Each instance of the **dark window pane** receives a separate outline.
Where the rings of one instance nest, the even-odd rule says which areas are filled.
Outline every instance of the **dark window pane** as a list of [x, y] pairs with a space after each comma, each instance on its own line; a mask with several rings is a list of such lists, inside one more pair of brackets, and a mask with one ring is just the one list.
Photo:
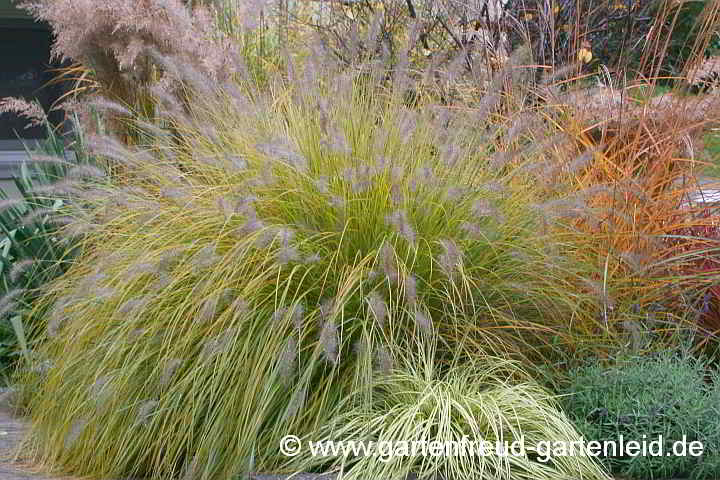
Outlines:
[[[60, 86], [43, 87], [52, 77], [50, 61], [50, 51], [52, 40], [50, 32], [39, 28], [13, 28], [11, 21], [4, 21], [0, 26], [0, 58], [3, 62], [0, 66], [0, 97], [12, 96], [39, 100], [46, 113], [61, 94]], [[5, 113], [0, 116], [0, 140], [10, 140], [18, 138], [33, 139], [45, 137], [45, 127], [25, 128], [28, 121], [14, 114]], [[50, 117], [58, 117], [57, 112]]]

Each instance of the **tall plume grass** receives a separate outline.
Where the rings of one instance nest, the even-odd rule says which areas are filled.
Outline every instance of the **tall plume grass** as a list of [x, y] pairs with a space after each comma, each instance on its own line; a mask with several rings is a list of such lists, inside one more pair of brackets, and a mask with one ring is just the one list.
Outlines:
[[377, 377], [393, 370], [402, 345], [439, 336], [438, 363], [451, 363], [462, 352], [493, 351], [514, 354], [547, 354], [552, 336], [579, 338], [596, 335], [599, 298], [578, 288], [596, 267], [555, 251], [558, 238], [543, 234], [533, 179], [510, 167], [500, 170], [489, 168], [488, 146], [476, 132], [491, 116], [472, 109], [438, 117], [436, 108], [406, 108], [401, 97], [380, 89], [365, 75], [323, 73], [324, 82], [298, 83], [292, 79], [307, 74], [296, 64], [289, 80], [274, 79], [269, 94], [245, 84], [194, 99], [192, 114], [175, 117], [175, 136], [157, 135], [147, 151], [133, 151], [112, 140], [95, 141], [95, 153], [120, 166], [115, 187], [83, 197], [94, 229], [85, 240], [83, 257], [48, 292], [43, 306], [51, 310], [39, 333], [35, 361], [22, 380], [34, 426], [31, 452], [60, 469], [81, 474], [224, 478], [251, 471], [281, 471], [286, 461], [277, 450], [279, 440], [289, 432], [308, 436], [349, 407], [369, 405]]

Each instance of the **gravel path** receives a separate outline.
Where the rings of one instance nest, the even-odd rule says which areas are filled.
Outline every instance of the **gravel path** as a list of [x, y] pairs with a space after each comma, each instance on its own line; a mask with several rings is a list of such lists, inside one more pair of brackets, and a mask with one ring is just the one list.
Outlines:
[[[42, 474], [37, 466], [22, 462], [14, 459], [18, 446], [26, 433], [28, 426], [26, 422], [16, 416], [5, 406], [0, 406], [0, 480], [78, 480], [77, 477], [59, 477]], [[324, 475], [300, 474], [292, 477], [292, 480], [334, 480], [336, 475]], [[287, 480], [287, 475], [261, 475], [251, 475], [251, 480]]]
[[24, 463], [14, 459], [17, 447], [27, 430], [27, 424], [15, 416], [6, 408], [0, 408], [0, 480], [62, 480], [71, 478], [69, 477], [51, 477], [38, 473], [38, 469], [32, 465]]

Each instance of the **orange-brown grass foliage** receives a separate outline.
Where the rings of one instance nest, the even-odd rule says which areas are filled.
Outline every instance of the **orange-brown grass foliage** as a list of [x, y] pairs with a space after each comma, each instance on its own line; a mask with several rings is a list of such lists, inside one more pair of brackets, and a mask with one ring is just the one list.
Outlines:
[[595, 257], [605, 264], [606, 276], [626, 276], [627, 280], [615, 293], [615, 298], [637, 310], [639, 305], [660, 304], [682, 316], [674, 321], [689, 322], [707, 334], [715, 334], [720, 328], [720, 317], [715, 313], [720, 306], [720, 292], [716, 279], [720, 266], [717, 260], [719, 212], [708, 207], [714, 187], [711, 179], [702, 179], [702, 163], [695, 158], [703, 133], [720, 118], [720, 98], [716, 95], [682, 97], [675, 93], [662, 95], [643, 103], [634, 103], [627, 90], [608, 93], [615, 97], [598, 109], [588, 108], [588, 104], [567, 105], [571, 114], [568, 121], [558, 124], [590, 155], [580, 169], [568, 168], [567, 187], [585, 196], [581, 208], [587, 209], [586, 214], [579, 214], [566, 223], [586, 241], [582, 254]]

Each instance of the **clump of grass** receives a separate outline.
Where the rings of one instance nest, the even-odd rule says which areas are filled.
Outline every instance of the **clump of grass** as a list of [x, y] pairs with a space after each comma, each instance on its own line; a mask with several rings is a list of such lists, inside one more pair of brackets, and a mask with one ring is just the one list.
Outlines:
[[[406, 362], [389, 374], [375, 379], [372, 406], [353, 409], [322, 428], [307, 440], [317, 442], [321, 439], [351, 442], [361, 439], [377, 448], [369, 455], [340, 454], [335, 457], [318, 455], [305, 461], [305, 469], [319, 464], [349, 479], [372, 478], [404, 479], [414, 474], [421, 478], [437, 477], [459, 479], [493, 478], [502, 479], [547, 479], [570, 478], [604, 479], [608, 477], [592, 458], [578, 452], [572, 456], [556, 457], [549, 461], [544, 457], [543, 442], [550, 440], [561, 442], [578, 442], [581, 438], [549, 393], [540, 388], [514, 363], [495, 357], [479, 357], [441, 371], [429, 356], [424, 361]], [[416, 446], [438, 442], [448, 454], [432, 455]], [[483, 445], [469, 442], [486, 441]]]
[[[413, 339], [440, 336], [439, 362], [450, 362], [472, 335], [474, 348], [524, 353], [548, 335], [589, 335], [599, 301], [575, 287], [592, 267], [552, 251], [553, 239], [543, 236], [533, 190], [524, 175], [489, 169], [487, 144], [478, 141], [478, 111], [462, 112], [438, 122], [434, 109], [407, 110], [395, 95], [369, 94], [364, 79], [345, 74], [303, 87], [277, 81], [269, 97], [244, 85], [216, 101], [197, 101], [193, 118], [178, 118], [173, 139], [159, 135], [149, 151], [133, 152], [112, 141], [94, 141], [97, 152], [125, 165], [127, 179], [105, 192], [93, 191], [89, 215], [97, 229], [85, 240], [85, 254], [47, 294], [45, 306], [51, 307], [36, 362], [25, 376], [37, 455], [59, 468], [81, 474], [159, 476], [188, 474], [203, 478], [225, 478], [253, 470], [281, 470], [285, 462], [276, 447], [285, 434], [309, 435], [344, 410], [370, 401], [376, 377], [391, 370], [398, 346]], [[447, 157], [450, 143], [461, 152]], [[318, 101], [331, 93], [332, 105]]]
[[[631, 333], [623, 324], [629, 322], [637, 326], [644, 317], [657, 317], [641, 326], [663, 330], [689, 327], [702, 329], [711, 335], [716, 331], [696, 306], [702, 303], [703, 294], [716, 283], [718, 271], [710, 261], [717, 245], [712, 240], [712, 227], [718, 220], [716, 210], [699, 201], [700, 190], [713, 189], [710, 184], [699, 185], [698, 177], [703, 163], [697, 152], [698, 138], [718, 119], [718, 97], [685, 98], [669, 93], [648, 100], [647, 105], [637, 106], [623, 100], [631, 88], [615, 89], [608, 78], [608, 86], [600, 90], [598, 96], [608, 95], [606, 99], [589, 103], [572, 100], [571, 92], [552, 98], [566, 102], [567, 115], [555, 115], [559, 130], [565, 133], [572, 148], [550, 154], [544, 166], [531, 172], [547, 190], [547, 200], [542, 204], [550, 228], [566, 232], [574, 255], [585, 256], [587, 261], [596, 261], [604, 272], [587, 285], [600, 296], [605, 306], [602, 312], [604, 327], [613, 331]], [[705, 344], [712, 336], [706, 336], [700, 343]], [[646, 85], [650, 92], [655, 91], [653, 85]]]

